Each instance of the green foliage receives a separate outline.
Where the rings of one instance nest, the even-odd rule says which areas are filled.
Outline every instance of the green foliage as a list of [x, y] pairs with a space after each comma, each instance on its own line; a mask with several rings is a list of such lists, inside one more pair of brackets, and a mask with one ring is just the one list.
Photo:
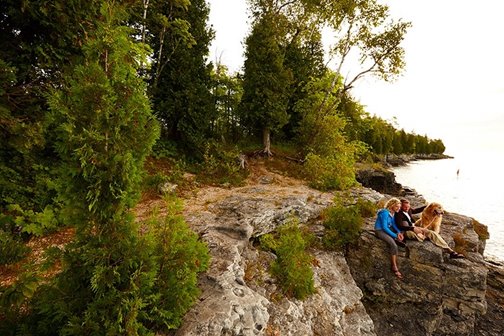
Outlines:
[[360, 215], [364, 218], [372, 217], [375, 216], [378, 209], [378, 206], [373, 202], [362, 198], [358, 198], [356, 204], [359, 210]]
[[322, 34], [315, 27], [308, 29], [303, 26], [297, 28], [298, 30], [305, 29], [309, 30], [310, 34], [302, 34], [297, 38], [292, 39], [285, 49], [285, 67], [291, 70], [293, 75], [293, 80], [290, 89], [291, 92], [287, 109], [289, 120], [283, 129], [288, 139], [293, 139], [296, 135], [296, 130], [302, 118], [299, 110], [295, 109], [296, 103], [306, 97], [305, 85], [310, 82], [312, 78], [322, 78], [327, 69], [324, 60], [324, 54], [322, 42]]
[[368, 125], [362, 135], [361, 140], [369, 145], [373, 152], [377, 154], [404, 154], [402, 153], [411, 154], [415, 153], [420, 154], [441, 154], [445, 151], [445, 147], [442, 141], [438, 139], [430, 139], [426, 136], [419, 135], [412, 133], [407, 133], [402, 129], [398, 131], [391, 123], [386, 121], [381, 118], [375, 116], [371, 117], [368, 116], [362, 120]]
[[12, 233], [0, 229], [0, 265], [11, 264], [23, 259], [27, 254], [30, 250], [30, 248], [26, 246], [20, 238], [11, 234]]
[[159, 186], [169, 181], [169, 177], [166, 175], [162, 173], [157, 173], [153, 175], [147, 175], [144, 179], [143, 184], [143, 188], [144, 190], [151, 189], [158, 189]]
[[276, 235], [266, 234], [260, 238], [261, 245], [264, 249], [269, 250], [276, 254], [277, 258], [271, 265], [271, 272], [278, 280], [280, 286], [285, 294], [301, 300], [306, 298], [309, 295], [315, 293], [312, 265], [313, 257], [306, 251], [312, 239], [307, 233], [301, 231], [297, 222], [294, 220], [278, 228]]
[[[115, 25], [117, 20], [109, 17], [104, 27], [99, 27], [96, 31], [96, 35], [90, 38], [84, 46], [86, 61], [77, 65], [60, 90], [54, 91], [49, 100], [52, 113], [52, 121], [57, 127], [57, 150], [64, 163], [61, 173], [62, 179], [60, 192], [68, 206], [66, 214], [76, 213], [87, 216], [92, 221], [108, 221], [111, 215], [123, 212], [135, 202], [137, 195], [136, 191], [141, 177], [139, 173], [145, 158], [158, 135], [158, 126], [151, 114], [144, 81], [136, 75], [136, 68], [146, 56], [147, 49], [129, 39], [130, 28]], [[112, 11], [105, 6], [103, 11]]]
[[26, 194], [29, 194], [28, 188], [23, 184], [23, 176], [17, 171], [1, 162], [0, 165], [0, 207], [4, 207], [8, 204], [19, 202], [25, 204], [29, 203], [29, 199]]
[[391, 18], [388, 6], [379, 3], [375, 0], [352, 1], [337, 2], [329, 13], [327, 22], [334, 31], [334, 38], [335, 42], [332, 53], [337, 59], [336, 61], [340, 69], [350, 54], [357, 54], [359, 59], [359, 67], [353, 71], [356, 75], [352, 78], [347, 78], [348, 82], [345, 85], [345, 90], [351, 88], [354, 82], [368, 74], [387, 81], [395, 79], [400, 73], [404, 67], [404, 50], [400, 45], [407, 31], [411, 27], [411, 23]]
[[55, 173], [53, 169], [59, 162], [57, 157], [51, 149], [53, 136], [44, 121], [47, 111], [46, 95], [49, 88], [59, 86], [61, 78], [70, 61], [79, 58], [82, 54], [81, 49], [82, 37], [94, 20], [100, 0], [80, 1], [68, 0], [58, 0], [52, 1], [38, 0], [23, 2], [12, 0], [4, 0], [0, 5], [2, 16], [0, 25], [0, 212], [9, 204], [19, 204], [22, 208], [40, 212], [50, 204], [57, 211], [54, 199], [56, 195], [51, 184]]
[[15, 219], [14, 221], [16, 225], [21, 227], [22, 231], [36, 236], [40, 236], [54, 231], [60, 227], [61, 223], [57, 216], [57, 215], [52, 206], [46, 206], [42, 212], [35, 212], [32, 210], [24, 210], [17, 204], [12, 204], [7, 206], [8, 211]]
[[233, 147], [229, 148], [216, 142], [210, 142], [206, 144], [203, 157], [204, 161], [200, 165], [198, 179], [203, 182], [213, 184], [221, 184], [240, 185], [247, 176], [246, 170], [242, 169], [239, 162], [240, 152], [237, 147]]
[[66, 246], [62, 259], [63, 270], [48, 283], [40, 287], [32, 301], [33, 312], [26, 324], [36, 335], [53, 335], [55, 330], [64, 335], [101, 335], [146, 334], [145, 328], [140, 321], [145, 313], [145, 308], [151, 301], [156, 275], [156, 267], [153, 256], [153, 244], [149, 237], [141, 238], [137, 237], [138, 227], [134, 225], [131, 217], [117, 218], [120, 224], [108, 222], [118, 230], [109, 236], [88, 236], [86, 241], [78, 240]]
[[322, 242], [325, 248], [332, 250], [337, 250], [345, 247], [356, 240], [359, 236], [363, 223], [363, 219], [361, 216], [361, 209], [359, 205], [344, 206], [340, 204], [337, 204], [328, 208], [323, 212], [325, 232]]
[[[209, 15], [209, 9], [205, 0], [177, 1], [168, 3], [160, 0], [150, 1], [145, 23], [148, 32], [146, 41], [152, 48], [152, 65], [149, 75], [149, 93], [151, 97], [156, 117], [161, 121], [162, 130], [161, 137], [165, 140], [174, 141], [179, 149], [189, 156], [201, 159], [205, 142], [211, 135], [211, 123], [215, 118], [215, 106], [210, 91], [212, 85], [210, 76], [211, 68], [207, 63], [208, 49], [213, 33], [206, 23]], [[136, 15], [140, 14], [144, 10], [137, 10]]]
[[305, 150], [305, 161], [304, 168], [305, 174], [312, 186], [323, 190], [332, 189], [345, 189], [352, 186], [355, 182], [354, 164], [357, 156], [364, 148], [357, 142], [349, 142], [343, 132], [346, 123], [337, 113], [336, 108], [340, 101], [336, 74], [328, 73], [324, 78], [311, 81], [305, 87], [306, 97], [296, 104], [296, 108], [303, 117], [298, 130], [300, 144]]
[[14, 283], [8, 286], [4, 286], [0, 287], [0, 335], [31, 335], [31, 333], [20, 331], [23, 329], [19, 322], [26, 316], [26, 305], [35, 293], [41, 280], [36, 272], [31, 271], [35, 266], [31, 264], [27, 264], [24, 268], [24, 271]]
[[119, 335], [125, 334], [134, 335], [147, 333], [141, 322], [145, 307], [150, 301], [157, 271], [153, 253], [154, 245], [150, 239], [138, 236], [138, 228], [128, 210], [135, 201], [145, 157], [149, 152], [158, 134], [158, 127], [151, 113], [144, 82], [137, 76], [137, 66], [145, 63], [147, 49], [131, 40], [129, 28], [121, 25], [124, 11], [116, 2], [103, 2], [100, 20], [96, 22], [96, 27], [88, 32], [83, 48], [85, 60], [77, 63], [73, 70], [50, 96], [51, 119], [56, 131], [56, 149], [62, 161], [60, 191], [67, 220], [77, 227], [77, 234], [74, 242], [66, 246], [61, 272], [38, 290], [32, 301], [33, 311], [28, 324], [37, 335], [61, 334], [84, 335], [96, 334]]
[[346, 157], [343, 155], [336, 155], [333, 157], [325, 157], [310, 152], [306, 157], [303, 169], [304, 175], [308, 178], [311, 187], [321, 190], [343, 190], [355, 185], [355, 177], [352, 164], [353, 158]]
[[349, 92], [345, 92], [341, 97], [341, 100], [337, 108], [338, 114], [344, 118], [346, 122], [345, 124], [344, 131], [350, 141], [364, 141], [364, 136], [368, 129], [369, 125], [366, 121], [368, 114], [365, 110], [363, 105], [353, 99]]
[[180, 156], [179, 155], [176, 144], [174, 142], [165, 140], [163, 139], [158, 139], [154, 145], [152, 149], [152, 157], [157, 158], [155, 159], [168, 158], [174, 158], [178, 156]]
[[[266, 13], [254, 23], [251, 34], [247, 37], [246, 42], [243, 87], [243, 95], [239, 106], [243, 127], [253, 134], [262, 134], [269, 139], [269, 132], [277, 130], [288, 122], [287, 106], [289, 97], [290, 84], [292, 80], [292, 74], [284, 65], [284, 54], [281, 46], [283, 37], [278, 23], [283, 21], [281, 17]], [[265, 148], [269, 145], [265, 143]]]
[[243, 135], [243, 131], [238, 110], [238, 106], [243, 94], [242, 82], [238, 74], [232, 75], [227, 75], [227, 68], [221, 64], [217, 64], [212, 73], [212, 93], [215, 103], [216, 114], [215, 118], [212, 122], [212, 133], [216, 139], [223, 139], [226, 141], [237, 142]]
[[278, 242], [276, 237], [272, 234], [265, 234], [259, 237], [259, 238], [261, 249], [265, 250], [266, 251], [273, 252], [273, 253], [277, 250], [278, 246]]
[[192, 231], [185, 222], [181, 214], [182, 208], [182, 203], [179, 199], [168, 196], [165, 200], [167, 213], [164, 220], [154, 220], [150, 221], [149, 229], [155, 238], [155, 254], [157, 258], [158, 274], [156, 279], [154, 300], [147, 309], [150, 313], [145, 317], [157, 328], [175, 329], [179, 327], [185, 314], [195, 302], [200, 293], [197, 283], [197, 275], [208, 268], [209, 260], [208, 250], [205, 244], [199, 241], [197, 234]]

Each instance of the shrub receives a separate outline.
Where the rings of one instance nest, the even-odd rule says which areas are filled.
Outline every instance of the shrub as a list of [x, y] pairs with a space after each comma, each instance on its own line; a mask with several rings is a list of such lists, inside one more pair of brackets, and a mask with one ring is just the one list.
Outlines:
[[200, 173], [198, 179], [206, 183], [215, 184], [221, 184], [240, 185], [246, 177], [247, 173], [245, 170], [241, 169], [239, 161], [240, 151], [236, 147], [229, 149], [220, 144], [213, 142], [209, 142], [205, 147], [204, 155], [203, 156], [204, 160], [199, 169]]
[[167, 214], [163, 221], [153, 219], [150, 223], [151, 232], [155, 238], [155, 253], [158, 265], [158, 273], [155, 285], [156, 297], [149, 309], [148, 321], [159, 328], [164, 327], [171, 329], [179, 327], [185, 314], [191, 307], [198, 297], [200, 292], [197, 283], [197, 275], [208, 268], [209, 260], [208, 250], [205, 244], [198, 239], [198, 235], [189, 228], [181, 215], [182, 207], [182, 202], [174, 196], [165, 197]]
[[176, 143], [168, 140], [162, 139], [161, 138], [157, 140], [152, 149], [152, 156], [157, 159], [164, 158], [175, 158], [179, 156], [180, 156]]
[[57, 216], [58, 212], [54, 210], [52, 206], [49, 205], [45, 207], [43, 211], [39, 212], [35, 212], [32, 210], [24, 210], [17, 204], [12, 204], [7, 206], [8, 211], [15, 216], [15, 224], [23, 229], [22, 231], [36, 236], [40, 236], [54, 231], [61, 226], [60, 221]]
[[305, 175], [309, 181], [311, 187], [321, 190], [343, 190], [348, 188], [355, 184], [355, 177], [352, 165], [337, 157], [332, 158], [312, 153], [309, 153], [306, 157], [304, 167], [304, 171]]
[[356, 183], [354, 168], [356, 158], [366, 150], [362, 143], [355, 141], [349, 141], [344, 132], [346, 121], [338, 115], [336, 107], [340, 104], [341, 97], [340, 90], [343, 85], [341, 77], [334, 79], [339, 74], [328, 72], [324, 77], [315, 79], [306, 84], [304, 88], [305, 97], [296, 103], [295, 110], [302, 117], [296, 130], [301, 147], [304, 151], [305, 161], [304, 168], [305, 176], [310, 182], [312, 187], [323, 190], [335, 189], [342, 190], [349, 188]]
[[152, 175], [147, 175], [143, 180], [143, 184], [142, 186], [143, 190], [153, 190], [158, 191], [160, 186], [164, 184], [169, 181], [169, 177], [162, 173], [159, 173], [159, 172]]
[[5, 336], [12, 335], [33, 335], [27, 330], [24, 332], [20, 322], [26, 316], [27, 310], [27, 303], [34, 294], [38, 286], [40, 279], [36, 273], [28, 270], [36, 267], [32, 264], [28, 264], [23, 267], [24, 271], [14, 283], [8, 286], [0, 286], [0, 334]]
[[359, 209], [359, 212], [362, 217], [366, 218], [375, 216], [378, 209], [377, 205], [374, 202], [360, 198], [358, 198], [356, 204], [356, 205]]
[[326, 209], [324, 213], [324, 219], [325, 233], [322, 242], [325, 248], [332, 250], [340, 249], [355, 241], [359, 236], [363, 223], [363, 219], [360, 214], [360, 208], [356, 205], [348, 206], [346, 207], [342, 205], [336, 205]]
[[306, 251], [309, 244], [310, 237], [306, 237], [300, 229], [296, 221], [294, 221], [279, 228], [276, 236], [269, 234], [265, 235], [260, 239], [261, 245], [266, 249], [271, 250], [276, 254], [277, 258], [271, 265], [271, 274], [276, 277], [281, 288], [286, 295], [302, 300], [315, 291], [313, 276], [313, 271], [311, 267], [313, 257]]
[[0, 265], [9, 264], [14, 263], [24, 258], [30, 250], [30, 248], [24, 245], [20, 238], [11, 234], [0, 229]]

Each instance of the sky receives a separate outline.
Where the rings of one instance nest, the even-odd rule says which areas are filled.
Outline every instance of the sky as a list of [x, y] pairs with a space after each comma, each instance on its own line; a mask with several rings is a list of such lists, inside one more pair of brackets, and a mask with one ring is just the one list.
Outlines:
[[[357, 82], [352, 92], [369, 113], [394, 122], [396, 127], [435, 139], [442, 139], [447, 148], [445, 154], [456, 155], [465, 152], [487, 150], [504, 154], [504, 50], [502, 43], [504, 32], [504, 0], [482, 0], [478, 1], [460, 0], [381, 0], [390, 7], [391, 17], [413, 22], [402, 44], [406, 52], [406, 66], [404, 72], [395, 82], [389, 83], [369, 77]], [[239, 71], [243, 64], [243, 42], [250, 29], [247, 8], [245, 0], [209, 0], [210, 10], [210, 22], [217, 35], [210, 48], [210, 61], [218, 60], [229, 67], [231, 72]]]

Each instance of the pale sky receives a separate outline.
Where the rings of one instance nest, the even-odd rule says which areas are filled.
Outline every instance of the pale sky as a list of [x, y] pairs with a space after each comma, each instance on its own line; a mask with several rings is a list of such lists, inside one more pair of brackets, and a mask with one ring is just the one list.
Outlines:
[[[411, 21], [413, 26], [407, 33], [403, 46], [406, 51], [406, 68], [401, 77], [393, 83], [387, 83], [371, 78], [367, 78], [357, 83], [352, 93], [366, 108], [368, 112], [390, 121], [395, 116], [399, 128], [403, 128], [407, 131], [442, 139], [447, 148], [446, 154], [456, 155], [462, 151], [479, 149], [483, 147], [497, 147], [504, 155], [504, 52], [502, 44], [504, 32], [504, 0], [482, 0], [478, 1], [460, 0], [384, 0], [381, 2], [389, 5], [392, 17]], [[210, 21], [216, 32], [216, 37], [210, 48], [210, 61], [218, 59], [233, 72], [240, 70], [243, 64], [243, 43], [249, 29], [246, 0], [210, 0]]]

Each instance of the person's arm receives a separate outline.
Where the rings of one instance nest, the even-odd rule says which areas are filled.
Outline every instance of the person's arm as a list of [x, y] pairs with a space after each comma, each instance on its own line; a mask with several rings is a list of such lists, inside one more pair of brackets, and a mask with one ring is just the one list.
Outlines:
[[427, 206], [428, 205], [424, 205], [424, 206], [417, 208], [411, 210], [412, 213], [415, 214], [421, 213]]
[[383, 215], [384, 211], [380, 210], [377, 214], [377, 217], [375, 223], [375, 227], [374, 225], [375, 230], [384, 230], [384, 219], [385, 217]]
[[409, 225], [408, 221], [407, 221], [403, 218], [406, 216], [401, 212], [399, 212], [394, 215], [395, 224], [400, 230], [401, 231], [412, 231], [413, 229], [413, 227]]
[[398, 225], [398, 228], [402, 231], [414, 231], [414, 226], [410, 226], [408, 222], [406, 221], [402, 221], [400, 225]]
[[392, 221], [392, 226], [396, 233], [397, 232], [399, 235], [401, 232], [401, 231], [396, 224], [395, 221]]
[[[397, 228], [393, 219], [394, 218], [390, 218], [388, 211], [382, 211], [379, 215], [380, 220], [380, 224], [382, 224], [381, 229], [387, 233], [387, 234], [395, 239], [397, 238], [397, 234], [390, 229], [389, 226], [389, 219], [391, 222], [393, 227]], [[399, 230], [396, 231], [399, 232]]]

